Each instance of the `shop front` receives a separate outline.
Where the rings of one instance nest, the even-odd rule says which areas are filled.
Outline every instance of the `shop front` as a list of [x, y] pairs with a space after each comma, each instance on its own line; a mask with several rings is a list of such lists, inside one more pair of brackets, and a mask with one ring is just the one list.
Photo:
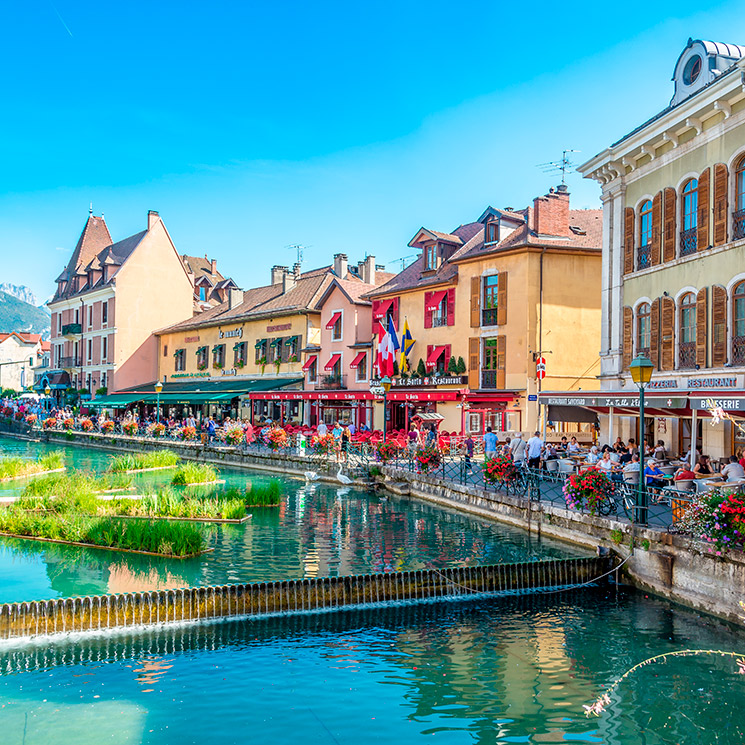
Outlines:
[[496, 391], [482, 393], [470, 391], [460, 404], [462, 410], [463, 420], [462, 431], [468, 434], [477, 435], [483, 435], [489, 427], [499, 436], [522, 431], [522, 412], [519, 406], [521, 395], [520, 391]]

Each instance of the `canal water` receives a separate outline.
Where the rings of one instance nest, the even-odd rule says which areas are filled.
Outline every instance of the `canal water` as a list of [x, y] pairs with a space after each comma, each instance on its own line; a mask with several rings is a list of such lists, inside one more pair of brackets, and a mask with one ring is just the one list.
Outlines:
[[[415, 569], [488, 564], [587, 555], [584, 551], [551, 540], [539, 540], [523, 531], [411, 499], [380, 494], [373, 491], [280, 477], [285, 495], [279, 508], [252, 508], [252, 519], [241, 525], [199, 524], [214, 552], [192, 559], [180, 560], [66, 546], [19, 539], [0, 539], [0, 603], [17, 601], [198, 586]], [[108, 467], [113, 455], [104, 451], [71, 446], [63, 448], [67, 467], [102, 472]], [[0, 437], [0, 456], [10, 454], [36, 457], [54, 446]], [[273, 477], [244, 469], [220, 469], [227, 486], [268, 482]], [[173, 471], [164, 470], [137, 475], [134, 492], [141, 493], [169, 483]], [[19, 493], [21, 483], [1, 484], [0, 497]]]

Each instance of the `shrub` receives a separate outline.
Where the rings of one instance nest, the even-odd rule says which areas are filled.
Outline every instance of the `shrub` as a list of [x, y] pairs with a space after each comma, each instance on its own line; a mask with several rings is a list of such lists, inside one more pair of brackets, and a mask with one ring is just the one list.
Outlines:
[[314, 435], [311, 439], [311, 448], [312, 452], [320, 454], [328, 454], [334, 452], [335, 448], [335, 440], [333, 434], [328, 433], [325, 435]]
[[725, 487], [695, 496], [678, 524], [678, 528], [711, 545], [710, 551], [719, 556], [731, 549], [743, 549], [745, 545], [745, 497]]
[[66, 418], [63, 422], [63, 426], [65, 430], [69, 431], [73, 430], [74, 422], [73, 418], [69, 417], [70, 418]]
[[288, 439], [286, 431], [280, 427], [271, 427], [265, 435], [264, 440], [265, 444], [272, 450], [278, 450], [288, 446]]
[[188, 426], [184, 426], [176, 430], [176, 434], [177, 438], [186, 441], [190, 441], [196, 439], [197, 432], [195, 427]]
[[157, 422], [159, 423], [153, 423], [148, 426], [146, 431], [148, 435], [157, 438], [164, 436], [166, 432], [166, 428], [165, 424]]
[[35, 414], [28, 414], [25, 418], [26, 423], [30, 425], [36, 424], [37, 420], [37, 415]]
[[240, 444], [244, 438], [243, 428], [238, 425], [233, 426], [229, 427], [225, 430], [225, 437], [226, 441], [229, 445], [236, 446]]
[[217, 480], [218, 476], [218, 472], [212, 465], [201, 463], [183, 463], [177, 469], [174, 475], [171, 483], [176, 486], [213, 482]]

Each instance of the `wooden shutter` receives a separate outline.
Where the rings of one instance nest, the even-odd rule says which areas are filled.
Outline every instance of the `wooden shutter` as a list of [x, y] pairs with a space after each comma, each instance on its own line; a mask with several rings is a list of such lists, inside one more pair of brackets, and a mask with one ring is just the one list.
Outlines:
[[707, 288], [704, 287], [698, 291], [696, 302], [696, 364], [702, 369], [707, 367], [707, 330], [708, 326], [707, 319]]
[[699, 176], [697, 192], [698, 202], [697, 248], [697, 251], [702, 251], [710, 247], [709, 230], [710, 218], [710, 168], [707, 167]]
[[428, 306], [433, 294], [431, 291], [429, 291], [424, 293], [424, 304], [423, 308], [424, 318], [424, 329], [432, 328], [432, 312], [427, 310]]
[[471, 390], [476, 390], [480, 388], [480, 338], [476, 337], [469, 338], [469, 364], [468, 385]]
[[662, 199], [663, 201], [662, 190], [655, 195], [652, 201], [652, 227], [650, 253], [651, 251], [650, 262], [652, 266], [662, 263]]
[[497, 364], [496, 387], [498, 389], [505, 389], [506, 373], [506, 335], [501, 335], [497, 337]]
[[443, 353], [444, 359], [444, 368], [447, 375], [448, 370], [448, 366], [452, 355], [451, 349], [451, 345], [449, 344], [445, 346]]
[[623, 369], [627, 370], [632, 360], [633, 354], [633, 309], [627, 306], [623, 308], [623, 337], [622, 360]]
[[290, 349], [288, 343], [287, 345], [288, 340], [293, 337], [283, 337], [281, 343], [281, 362], [285, 363], [289, 361], [290, 353]]
[[372, 303], [371, 329], [373, 338], [377, 336], [378, 332], [378, 323], [380, 312], [380, 305], [381, 301], [377, 300], [373, 300]]
[[675, 318], [676, 306], [674, 300], [668, 296], [661, 299], [660, 314], [660, 356], [661, 360], [660, 369], [666, 371], [670, 371], [675, 369]]
[[656, 370], [660, 370], [659, 359], [659, 350], [660, 346], [659, 342], [660, 330], [660, 301], [659, 298], [653, 301], [651, 305], [650, 318], [650, 358]]
[[500, 272], [498, 275], [498, 287], [497, 310], [497, 325], [505, 325], [507, 321], [507, 272]]
[[481, 282], [481, 276], [475, 276], [471, 278], [471, 294], [470, 317], [470, 324], [471, 328], [476, 328], [480, 327], [480, 304]]
[[397, 329], [399, 328], [399, 308], [400, 300], [397, 296], [396, 298], [394, 298], [391, 306], [390, 313], [393, 319], [394, 324]]
[[628, 274], [634, 271], [634, 243], [635, 221], [635, 212], [633, 208], [627, 207], [625, 211], [624, 246], [624, 274]]
[[663, 262], [673, 261], [676, 257], [676, 217], [677, 195], [676, 190], [671, 187], [667, 187], [664, 191], [664, 215], [663, 224], [664, 228], [663, 243]]
[[447, 292], [447, 326], [454, 326], [455, 302], [455, 288], [450, 288]]
[[723, 286], [717, 285], [713, 285], [712, 291], [712, 367], [722, 367], [728, 362], [727, 347], [727, 291]]
[[719, 163], [714, 166], [713, 209], [713, 245], [718, 246], [726, 243], [727, 239], [728, 186], [728, 170], [725, 164]]

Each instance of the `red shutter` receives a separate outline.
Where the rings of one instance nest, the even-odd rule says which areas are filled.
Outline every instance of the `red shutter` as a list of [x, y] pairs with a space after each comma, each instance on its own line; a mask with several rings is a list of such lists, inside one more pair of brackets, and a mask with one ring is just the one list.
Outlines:
[[627, 207], [625, 211], [624, 242], [624, 274], [628, 274], [634, 271], [634, 236], [635, 212], [633, 208]]
[[662, 263], [662, 192], [660, 191], [655, 196], [652, 201], [652, 231], [650, 252], [651, 250], [650, 264], [654, 266]]
[[710, 247], [711, 243], [709, 237], [710, 196], [710, 169], [707, 168], [699, 175], [697, 192], [698, 200], [697, 250], [702, 251]]
[[[434, 350], [435, 346], [436, 345], [427, 345], [427, 355], [425, 361], [429, 360]], [[427, 369], [428, 374], [429, 373], [431, 368], [432, 367], [428, 364], [426, 365]]]
[[449, 344], [445, 346], [443, 353], [444, 357], [444, 368], [447, 374], [449, 364], [451, 357], [451, 345]]
[[371, 329], [373, 337], [377, 337], [377, 331], [379, 310], [381, 301], [377, 300], [372, 300], [372, 306]]
[[399, 299], [397, 296], [393, 301], [390, 311], [392, 317], [397, 330], [399, 327]]
[[714, 166], [713, 223], [713, 245], [718, 246], [726, 243], [727, 239], [728, 184], [728, 170], [725, 164], [719, 163]]
[[663, 262], [673, 261], [676, 257], [676, 218], [677, 196], [676, 190], [670, 186], [664, 189], [664, 222], [663, 251]]
[[447, 326], [454, 326], [455, 304], [455, 288], [449, 288], [447, 294]]
[[424, 303], [423, 307], [424, 321], [424, 329], [432, 328], [432, 312], [428, 311], [427, 307], [432, 297], [433, 292], [429, 291], [424, 293]]

